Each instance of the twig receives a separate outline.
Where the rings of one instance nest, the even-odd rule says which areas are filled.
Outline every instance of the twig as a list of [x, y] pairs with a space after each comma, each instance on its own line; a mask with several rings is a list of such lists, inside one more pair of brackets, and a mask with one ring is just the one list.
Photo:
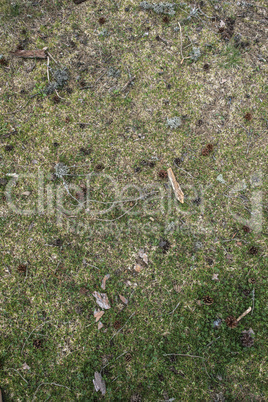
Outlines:
[[210, 343], [205, 346], [206, 347], [207, 347], [211, 345], [217, 340], [221, 338], [221, 336], [218, 337], [214, 340], [210, 342]]
[[47, 51], [46, 52], [46, 53], [55, 63], [59, 65], [59, 64], [51, 54]]
[[181, 356], [194, 358], [198, 358], [205, 359], [204, 357], [192, 355], [186, 354], [163, 354], [163, 356]]
[[47, 74], [48, 82], [50, 82], [49, 71], [49, 56], [47, 56]]
[[69, 390], [71, 389], [67, 387], [56, 383], [41, 383], [37, 388], [33, 396], [32, 402], [33, 401], [34, 401], [36, 393], [38, 392], [39, 388], [43, 385], [54, 385], [60, 387], [61, 387], [65, 388]]
[[46, 321], [46, 322], [41, 324], [33, 329], [32, 331], [25, 341], [23, 346], [21, 350], [21, 354], [23, 352], [25, 345], [28, 340], [32, 334], [35, 330], [49, 322], [50, 321]]
[[13, 370], [18, 373], [21, 378], [27, 383], [29, 382], [21, 375], [19, 371], [13, 368], [9, 368], [8, 370]]
[[239, 322], [243, 317], [249, 313], [252, 309], [250, 306], [242, 315], [238, 317], [236, 321]]
[[180, 301], [173, 310], [169, 313], [166, 314], [170, 314], [174, 313], [177, 308], [180, 304]]
[[135, 314], [135, 311], [128, 319], [125, 323], [113, 336], [110, 340], [110, 341], [124, 328], [127, 323]]
[[134, 81], [136, 77], [134, 75], [124, 86], [121, 90], [122, 93], [133, 81]]
[[181, 63], [182, 64], [184, 60], [182, 48], [182, 31], [180, 22], [178, 20], [178, 24], [180, 29], [180, 46], [181, 60], [182, 58]]

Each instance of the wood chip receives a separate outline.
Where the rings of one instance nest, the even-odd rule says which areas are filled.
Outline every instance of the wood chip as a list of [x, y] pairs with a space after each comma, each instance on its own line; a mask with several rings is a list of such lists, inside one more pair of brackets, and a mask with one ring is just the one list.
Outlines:
[[128, 298], [127, 300], [124, 296], [120, 295], [119, 296], [121, 300], [124, 304], [128, 304]]
[[100, 293], [95, 291], [94, 293], [93, 291], [93, 295], [96, 299], [97, 304], [102, 308], [105, 309], [109, 309], [112, 307], [109, 305], [109, 301], [107, 295], [105, 294]]
[[98, 330], [99, 330], [104, 326], [101, 321], [99, 321], [98, 326]]
[[97, 323], [103, 315], [104, 313], [104, 311], [99, 310], [95, 310], [94, 312], [94, 316], [96, 320]]
[[28, 58], [35, 58], [46, 59], [47, 57], [46, 53], [44, 49], [39, 49], [41, 50], [16, 50], [15, 52], [11, 52], [12, 55], [17, 57]]
[[104, 291], [106, 287], [106, 281], [109, 279], [110, 275], [111, 274], [106, 274], [108, 275], [105, 275], [102, 281], [101, 287]]
[[171, 184], [177, 200], [182, 203], [184, 203], [184, 195], [182, 191], [180, 186], [176, 180], [175, 176], [171, 168], [170, 167], [167, 171], [169, 180], [170, 180]]
[[94, 378], [93, 381], [94, 386], [96, 391], [98, 391], [100, 390], [103, 396], [106, 392], [106, 387], [105, 382], [102, 377], [100, 373], [99, 372], [95, 372]]

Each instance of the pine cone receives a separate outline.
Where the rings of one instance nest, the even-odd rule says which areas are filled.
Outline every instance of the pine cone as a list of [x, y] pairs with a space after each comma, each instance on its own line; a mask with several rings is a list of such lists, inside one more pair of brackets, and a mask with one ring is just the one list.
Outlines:
[[209, 305], [213, 304], [214, 300], [209, 296], [205, 296], [204, 298], [203, 296], [203, 300], [204, 304]]
[[254, 338], [253, 338], [247, 333], [243, 333], [245, 334], [242, 334], [241, 338], [242, 346], [245, 347], [249, 347], [253, 346], [254, 342]]
[[158, 177], [162, 179], [168, 178], [167, 177], [167, 172], [164, 170], [160, 170], [158, 173]]
[[228, 317], [227, 317], [225, 321], [226, 321], [227, 326], [231, 328], [235, 328], [238, 324], [238, 323], [235, 317], [231, 316], [230, 316]]
[[203, 156], [205, 156], [209, 155], [209, 151], [206, 146], [205, 148], [203, 148], [201, 152]]
[[248, 112], [249, 113], [245, 113], [247, 114], [243, 117], [248, 121], [252, 120], [252, 114]]
[[249, 278], [248, 281], [250, 284], [255, 284], [256, 283], [256, 279], [254, 278]]
[[42, 340], [38, 339], [37, 339], [33, 341], [33, 346], [38, 349], [40, 349], [42, 346]]
[[113, 325], [116, 330], [117, 328], [117, 330], [121, 328], [121, 326], [122, 326], [120, 321], [116, 320]]
[[251, 231], [249, 227], [245, 225], [246, 226], [242, 226], [244, 227], [242, 228], [245, 233], [249, 233]]
[[26, 265], [22, 264], [20, 264], [17, 269], [19, 272], [25, 273], [27, 268]]
[[254, 246], [251, 246], [249, 249], [249, 254], [253, 255], [257, 255], [258, 251], [258, 248]]
[[250, 295], [251, 291], [252, 290], [247, 289], [243, 289], [242, 291], [244, 296], [247, 297]]
[[129, 353], [128, 352], [125, 356], [125, 360], [128, 362], [130, 362], [132, 358], [131, 354]]

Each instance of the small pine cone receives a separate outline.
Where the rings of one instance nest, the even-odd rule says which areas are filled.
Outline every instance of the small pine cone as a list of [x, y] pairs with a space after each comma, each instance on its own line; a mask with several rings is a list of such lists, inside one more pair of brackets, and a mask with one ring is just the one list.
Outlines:
[[236, 327], [238, 323], [235, 317], [231, 316], [230, 316], [228, 317], [227, 317], [225, 321], [226, 321], [227, 326], [231, 328], [235, 328]]
[[19, 272], [25, 273], [27, 268], [26, 265], [22, 264], [20, 264], [17, 269]]
[[167, 172], [164, 170], [160, 170], [158, 173], [158, 177], [162, 179], [166, 179], [167, 177]]
[[244, 296], [247, 297], [250, 295], [251, 291], [252, 290], [247, 289], [243, 289], [242, 291]]
[[249, 227], [247, 226], [243, 226], [243, 228], [242, 228], [245, 233], [249, 233], [251, 231]]
[[121, 328], [121, 326], [122, 326], [120, 321], [116, 320], [118, 321], [115, 321], [113, 325], [116, 330], [117, 328], [117, 330]]
[[201, 152], [203, 156], [205, 156], [209, 155], [210, 152], [209, 151], [206, 146], [205, 148], [203, 148]]
[[249, 278], [248, 281], [250, 284], [255, 284], [256, 283], [256, 279], [254, 278]]
[[249, 249], [249, 254], [253, 255], [257, 255], [258, 253], [258, 248], [255, 246], [251, 246]]
[[204, 304], [209, 305], [213, 304], [214, 300], [209, 296], [205, 296], [204, 298], [203, 296], [203, 300]]
[[211, 143], [207, 144], [206, 148], [207, 148], [210, 153], [213, 149], [213, 144], [209, 144]]
[[241, 337], [241, 340], [242, 346], [246, 347], [250, 347], [253, 346], [254, 342], [254, 340], [248, 333], [244, 333]]
[[248, 121], [252, 120], [252, 114], [248, 112], [249, 113], [245, 113], [247, 114], [243, 117]]
[[125, 358], [126, 362], [130, 362], [132, 358], [131, 354], [129, 353], [128, 352], [125, 356]]
[[33, 341], [33, 346], [38, 349], [40, 349], [42, 346], [42, 340], [38, 339], [37, 339]]

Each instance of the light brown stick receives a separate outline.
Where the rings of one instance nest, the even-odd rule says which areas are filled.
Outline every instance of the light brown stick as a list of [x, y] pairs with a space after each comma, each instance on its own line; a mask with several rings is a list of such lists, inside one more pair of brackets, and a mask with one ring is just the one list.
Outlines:
[[237, 322], [238, 322], [246, 315], [250, 312], [252, 308], [250, 306], [242, 315], [237, 318]]
[[180, 186], [176, 180], [175, 176], [171, 168], [170, 167], [167, 171], [168, 175], [170, 181], [174, 192], [177, 200], [181, 202], [182, 203], [184, 203], [184, 195], [182, 191]]

